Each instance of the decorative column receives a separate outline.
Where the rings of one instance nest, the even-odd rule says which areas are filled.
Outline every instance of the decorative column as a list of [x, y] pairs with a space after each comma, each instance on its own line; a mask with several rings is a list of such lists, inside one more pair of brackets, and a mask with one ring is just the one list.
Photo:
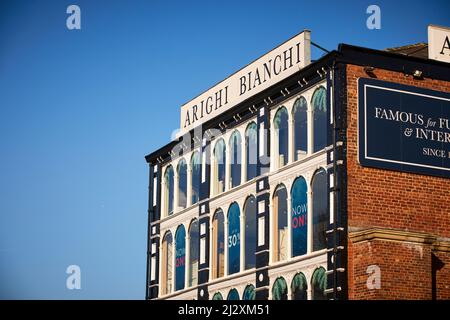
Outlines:
[[287, 202], [287, 223], [288, 233], [287, 249], [288, 253], [287, 256], [287, 260], [289, 260], [292, 256], [292, 206], [291, 195], [292, 194], [288, 193]]
[[167, 216], [167, 209], [166, 204], [167, 206], [166, 199], [166, 183], [165, 178], [163, 178], [161, 184], [161, 213], [160, 211], [161, 218], [163, 218]]
[[311, 189], [307, 189], [307, 211], [308, 209], [307, 216], [307, 252], [308, 254], [312, 252], [313, 250], [313, 214], [312, 197], [312, 193]]
[[309, 103], [307, 107], [307, 131], [308, 129], [307, 152], [308, 156], [312, 154], [313, 154], [313, 145], [314, 139], [313, 135], [314, 131], [313, 114], [311, 103]]
[[273, 217], [274, 213], [273, 212], [273, 205], [272, 200], [269, 205], [269, 215], [270, 219], [269, 230], [270, 230], [269, 235], [269, 264], [274, 261], [273, 252], [274, 251], [273, 247], [273, 243], [274, 227], [275, 227], [273, 221], [275, 221]]
[[224, 259], [224, 276], [227, 276], [228, 274], [228, 232], [228, 218], [226, 214], [226, 212], [224, 212], [224, 254], [225, 254]]
[[[226, 191], [230, 189], [231, 183], [230, 184], [231, 178], [231, 166], [230, 161], [231, 163], [231, 157], [229, 145], [225, 142], [225, 151], [226, 156], [225, 165], [225, 182], [224, 191]], [[228, 136], [226, 140], [227, 142], [228, 140]]]
[[174, 194], [173, 213], [179, 212], [178, 211], [178, 207], [179, 201], [178, 203], [179, 193], [179, 182], [178, 169], [174, 170]]
[[189, 228], [186, 233], [185, 255], [185, 288], [188, 288], [190, 285], [189, 281], [190, 277], [190, 262], [189, 264], [190, 258], [190, 239]]
[[190, 207], [192, 204], [192, 166], [191, 161], [188, 161], [187, 164], [187, 191], [186, 198], [187, 196], [186, 203], [186, 207]]
[[241, 184], [245, 183], [247, 180], [247, 163], [246, 144], [245, 131], [242, 139], [241, 140], [241, 158]]
[[244, 247], [245, 241], [245, 214], [244, 209], [242, 206], [242, 211], [240, 215], [240, 272], [244, 271], [245, 269], [245, 245]]
[[295, 123], [292, 114], [289, 114], [288, 129], [288, 163], [291, 163], [295, 161], [295, 156], [294, 151], [295, 153], [294, 142], [294, 129]]

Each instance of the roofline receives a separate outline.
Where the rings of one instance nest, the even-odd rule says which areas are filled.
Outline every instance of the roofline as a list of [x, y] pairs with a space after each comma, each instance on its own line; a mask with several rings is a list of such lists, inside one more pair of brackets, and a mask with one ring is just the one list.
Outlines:
[[[226, 117], [229, 113], [234, 112], [241, 107], [248, 104], [248, 102], [268, 95], [268, 93], [275, 92], [274, 88], [283, 87], [287, 86], [287, 84], [297, 82], [297, 78], [309, 73], [313, 69], [321, 68], [320, 67], [334, 62], [339, 63], [366, 66], [372, 66], [384, 69], [411, 74], [416, 70], [422, 70], [425, 78], [430, 78], [447, 81], [450, 81], [450, 64], [430, 59], [425, 59], [417, 57], [404, 55], [398, 53], [340, 43], [337, 50], [333, 50], [290, 76], [276, 83], [257, 94], [250, 97], [232, 108], [202, 124], [205, 130], [210, 128], [220, 118]], [[177, 144], [182, 141], [183, 135], [174, 140], [145, 156], [147, 163], [151, 163], [158, 157], [169, 152]], [[193, 132], [196, 128], [192, 128], [189, 133]]]

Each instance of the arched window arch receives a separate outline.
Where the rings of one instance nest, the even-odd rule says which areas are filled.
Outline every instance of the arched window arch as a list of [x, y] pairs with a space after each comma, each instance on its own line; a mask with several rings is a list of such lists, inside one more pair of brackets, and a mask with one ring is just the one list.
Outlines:
[[314, 271], [311, 281], [312, 285], [312, 299], [315, 300], [327, 300], [327, 298], [325, 292], [327, 284], [327, 280], [325, 268], [321, 267]]
[[244, 206], [245, 226], [245, 240], [243, 244], [244, 246], [245, 258], [244, 262], [245, 270], [250, 269], [255, 267], [256, 261], [256, 201], [254, 196], [251, 196], [246, 199]]
[[228, 274], [230, 275], [236, 273], [240, 271], [240, 210], [239, 205], [234, 201], [230, 206], [228, 212], [227, 219], [228, 217], [228, 237], [227, 241], [228, 249]]
[[225, 247], [224, 230], [224, 215], [221, 209], [218, 209], [215, 213], [212, 221], [212, 278], [215, 279], [224, 276], [224, 251]]
[[214, 294], [212, 298], [212, 300], [223, 300], [223, 297], [221, 293], [219, 292], [218, 292]]
[[257, 126], [255, 122], [251, 122], [247, 127], [245, 132], [246, 146], [246, 180], [249, 181], [257, 176]]
[[312, 182], [312, 195], [313, 229], [313, 251], [320, 250], [326, 248], [327, 244], [326, 237], [326, 232], [329, 218], [327, 202], [328, 198], [328, 190], [327, 175], [325, 170], [321, 168], [314, 174]]
[[273, 221], [274, 225], [273, 246], [273, 262], [287, 260], [287, 245], [288, 237], [287, 214], [287, 191], [284, 185], [279, 185], [276, 190], [273, 197]]
[[241, 171], [242, 155], [241, 136], [238, 130], [235, 130], [232, 134], [229, 141], [230, 149], [230, 157], [231, 161], [230, 165], [231, 165], [230, 179], [231, 187], [235, 187], [241, 184]]
[[285, 279], [282, 277], [278, 277], [275, 281], [272, 288], [272, 300], [287, 300], [288, 293], [287, 290], [287, 285]]
[[295, 275], [292, 281], [291, 286], [291, 299], [294, 300], [307, 300], [307, 282], [306, 278], [303, 273], [300, 272]]
[[299, 160], [307, 154], [308, 129], [307, 120], [307, 102], [304, 97], [300, 97], [300, 98], [296, 100], [293, 107], [294, 129], [294, 146], [295, 151], [294, 158], [295, 160]]
[[230, 290], [227, 297], [227, 300], [240, 300], [239, 298], [239, 294], [237, 290], [233, 288], [233, 289]]
[[214, 177], [213, 182], [213, 195], [218, 194], [225, 191], [225, 187], [226, 165], [226, 148], [225, 143], [223, 139], [219, 139], [216, 144], [214, 149], [214, 153], [213, 176]]
[[184, 289], [185, 283], [185, 251], [186, 233], [184, 225], [180, 225], [177, 229], [175, 236], [175, 290], [179, 290]]
[[256, 293], [255, 291], [255, 287], [251, 284], [250, 284], [246, 286], [244, 290], [242, 300], [255, 300]]
[[198, 276], [199, 254], [199, 229], [198, 220], [194, 219], [190, 225], [189, 234], [189, 267], [188, 271], [189, 271], [188, 283], [189, 287], [197, 285], [198, 281]]
[[289, 121], [289, 117], [287, 109], [285, 107], [281, 107], [276, 113], [274, 119], [275, 139], [274, 143], [276, 160], [279, 168], [287, 164], [288, 160], [289, 144], [288, 129]]
[[164, 236], [162, 244], [161, 260], [162, 264], [161, 273], [161, 291], [162, 295], [171, 293], [173, 286], [173, 275], [172, 271], [173, 265], [173, 240], [172, 235], [169, 230]]
[[200, 194], [201, 169], [201, 160], [200, 153], [198, 152], [194, 152], [191, 158], [191, 168], [192, 172], [191, 179], [191, 203], [194, 204], [198, 202]]
[[312, 97], [313, 124], [313, 152], [316, 152], [326, 147], [327, 141], [327, 109], [326, 94], [326, 90], [322, 85], [316, 89]]
[[298, 177], [295, 181], [292, 187], [291, 192], [291, 209], [292, 207], [291, 217], [292, 239], [291, 238], [292, 248], [292, 258], [300, 255], [306, 254], [307, 250], [307, 210], [308, 206], [307, 201], [307, 185], [306, 180], [302, 177]]
[[178, 171], [178, 207], [182, 208], [186, 208], [187, 202], [187, 165], [185, 160], [181, 159], [178, 164], [177, 173]]
[[170, 216], [173, 212], [174, 198], [174, 173], [173, 168], [172, 166], [168, 166], [165, 172], [164, 177], [165, 185], [164, 196], [165, 214]]

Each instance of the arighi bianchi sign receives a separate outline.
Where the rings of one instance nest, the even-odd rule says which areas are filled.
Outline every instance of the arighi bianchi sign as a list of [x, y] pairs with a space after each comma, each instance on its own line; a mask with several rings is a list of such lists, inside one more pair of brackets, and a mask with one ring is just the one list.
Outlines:
[[244, 101], [248, 98], [298, 71], [310, 63], [310, 31], [305, 30], [259, 58], [209, 89], [192, 100], [181, 106], [181, 114], [180, 129], [178, 136], [182, 135], [201, 124], [209, 120]]
[[360, 78], [358, 82], [358, 125], [359, 161], [361, 165], [385, 169], [446, 177], [450, 177], [450, 93], [430, 90], [372, 79]]

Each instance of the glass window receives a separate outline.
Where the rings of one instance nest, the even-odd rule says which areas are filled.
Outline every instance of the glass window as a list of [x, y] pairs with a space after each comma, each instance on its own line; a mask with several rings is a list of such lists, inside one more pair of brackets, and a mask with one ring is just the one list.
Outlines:
[[241, 161], [242, 163], [241, 156], [242, 151], [241, 142], [241, 134], [237, 130], [232, 133], [230, 140], [231, 164], [231, 173], [230, 177], [231, 181], [230, 182], [232, 187], [240, 185], [241, 181]]
[[314, 92], [312, 99], [313, 121], [313, 142], [314, 148], [313, 152], [316, 152], [326, 147], [327, 143], [327, 110], [326, 93], [326, 89], [321, 86]]
[[327, 208], [327, 196], [328, 192], [327, 175], [324, 169], [320, 169], [320, 170], [316, 172], [313, 178], [312, 186], [313, 216], [313, 250], [320, 250], [326, 248], [327, 244], [326, 237], [326, 232], [328, 224], [329, 216]]
[[172, 273], [173, 261], [173, 242], [172, 235], [169, 230], [165, 235], [163, 239], [162, 251], [161, 254], [162, 263], [161, 278], [162, 276], [161, 283], [162, 287], [161, 290], [162, 294], [168, 294], [172, 291], [173, 277]]
[[249, 196], [244, 204], [245, 220], [245, 239], [244, 243], [245, 261], [245, 270], [250, 269], [255, 267], [256, 259], [256, 206], [255, 196]]
[[187, 166], [186, 161], [183, 159], [179, 161], [178, 168], [178, 207], [185, 208], [186, 208], [187, 202], [186, 204], [187, 196]]
[[296, 160], [298, 160], [307, 154], [308, 129], [307, 126], [307, 102], [304, 97], [300, 97], [300, 98], [296, 100], [293, 107], [294, 123], [294, 131], [295, 151], [294, 158]]
[[244, 290], [243, 296], [242, 300], [255, 300], [255, 294], [256, 296], [255, 288], [251, 283], [249, 286], [248, 284]]
[[291, 299], [294, 300], [307, 300], [307, 282], [306, 278], [303, 273], [297, 273], [294, 277], [291, 284], [291, 293], [292, 291]]
[[327, 298], [324, 292], [326, 290], [327, 282], [325, 269], [322, 266], [314, 271], [312, 278], [312, 296], [313, 300], [327, 300]]
[[166, 215], [170, 215], [173, 213], [174, 191], [174, 173], [173, 168], [174, 167], [170, 166], [166, 169], [164, 180], [165, 178], [165, 197], [164, 201], [166, 210]]
[[224, 231], [224, 216], [222, 210], [218, 209], [213, 217], [212, 234], [212, 278], [214, 279], [222, 277], [224, 274], [224, 250], [225, 246]]
[[287, 242], [288, 238], [287, 219], [287, 192], [285, 186], [281, 184], [276, 190], [273, 199], [273, 220], [274, 226], [273, 247], [273, 262], [287, 260]]
[[185, 283], [185, 242], [186, 234], [184, 226], [180, 225], [177, 229], [175, 236], [175, 290], [179, 290], [184, 289]]
[[212, 300], [223, 300], [222, 294], [219, 292], [218, 292], [213, 295]]
[[247, 164], [246, 173], [247, 171], [246, 180], [249, 181], [257, 176], [257, 127], [255, 122], [251, 122], [247, 127], [245, 135], [246, 141], [246, 166]]
[[240, 210], [238, 204], [235, 202], [231, 204], [231, 205], [228, 211], [228, 237], [227, 241], [228, 245], [228, 274], [233, 274], [239, 272], [240, 268]]
[[228, 297], [227, 295], [227, 300], [240, 300], [239, 298], [239, 294], [237, 290], [235, 289], [231, 289], [229, 292]]
[[214, 157], [215, 161], [214, 170], [215, 170], [214, 175], [214, 195], [225, 191], [225, 181], [226, 159], [226, 150], [225, 143], [223, 139], [219, 139], [215, 146], [214, 151]]
[[289, 143], [288, 130], [288, 112], [285, 107], [281, 107], [275, 115], [274, 121], [275, 135], [276, 135], [275, 142], [275, 154], [277, 157], [276, 161], [278, 162], [278, 167], [281, 167], [287, 164], [288, 160]]
[[282, 277], [280, 277], [275, 280], [275, 281], [272, 288], [272, 300], [287, 300], [287, 285], [285, 279]]
[[307, 250], [307, 183], [303, 177], [298, 177], [295, 181], [292, 187], [291, 194], [292, 211], [291, 216], [292, 240], [292, 255], [293, 257], [301, 255], [306, 254]]
[[194, 220], [191, 224], [189, 232], [189, 286], [193, 286], [197, 285], [198, 281], [198, 276], [199, 254], [199, 229], [198, 220], [194, 219]]
[[201, 170], [201, 161], [200, 154], [199, 152], [195, 152], [192, 157], [191, 161], [192, 175], [191, 179], [192, 179], [191, 183], [192, 189], [191, 203], [194, 204], [198, 202], [199, 200], [200, 192]]

